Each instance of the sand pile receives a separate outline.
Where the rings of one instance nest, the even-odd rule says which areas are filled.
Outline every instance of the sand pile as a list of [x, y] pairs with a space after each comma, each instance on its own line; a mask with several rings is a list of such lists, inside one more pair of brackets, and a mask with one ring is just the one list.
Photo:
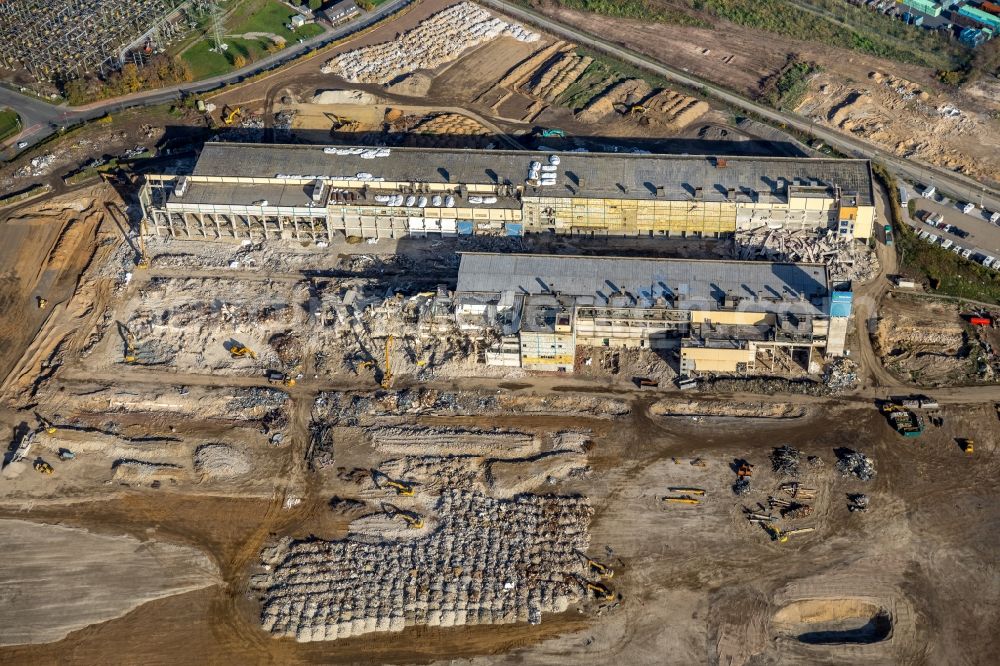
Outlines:
[[210, 478], [227, 479], [245, 475], [251, 471], [251, 463], [249, 457], [243, 452], [237, 450], [227, 444], [206, 444], [197, 448], [193, 457], [194, 471], [204, 478]]

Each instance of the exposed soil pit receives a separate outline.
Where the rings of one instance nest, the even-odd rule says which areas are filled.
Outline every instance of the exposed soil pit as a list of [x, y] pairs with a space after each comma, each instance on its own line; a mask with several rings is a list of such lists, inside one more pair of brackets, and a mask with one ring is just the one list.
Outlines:
[[803, 406], [786, 403], [748, 402], [712, 402], [691, 400], [686, 401], [667, 399], [653, 403], [650, 407], [650, 413], [655, 416], [668, 417], [686, 417], [690, 416], [705, 417], [723, 417], [777, 419], [802, 418], [807, 412]]
[[793, 638], [803, 644], [814, 645], [874, 644], [892, 637], [893, 623], [891, 613], [876, 601], [857, 598], [841, 599], [807, 599], [794, 602], [779, 610], [773, 617], [774, 626], [780, 634]]

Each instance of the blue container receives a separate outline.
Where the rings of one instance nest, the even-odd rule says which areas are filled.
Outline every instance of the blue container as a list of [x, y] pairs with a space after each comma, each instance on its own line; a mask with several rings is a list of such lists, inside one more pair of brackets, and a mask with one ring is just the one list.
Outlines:
[[853, 292], [835, 291], [832, 295], [830, 310], [830, 317], [849, 317], [851, 314], [853, 298]]
[[523, 236], [523, 225], [519, 223], [505, 223], [505, 227], [507, 236]]
[[473, 221], [459, 220], [456, 225], [458, 235], [473, 235]]

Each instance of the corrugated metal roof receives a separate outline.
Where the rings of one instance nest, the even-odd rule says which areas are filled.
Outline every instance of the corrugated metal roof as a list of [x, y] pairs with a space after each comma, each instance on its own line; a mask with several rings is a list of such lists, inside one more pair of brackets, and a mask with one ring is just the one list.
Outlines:
[[830, 292], [826, 266], [822, 264], [804, 264], [730, 261], [478, 253], [462, 253], [457, 286], [457, 292], [494, 293], [509, 291], [527, 294], [556, 293], [592, 300], [598, 306], [618, 304], [650, 307], [661, 297], [681, 309], [717, 310], [727, 295], [741, 299], [738, 308], [753, 311], [774, 311], [780, 309], [798, 313], [825, 314]]
[[[674, 156], [664, 155], [558, 152], [560, 158], [555, 185], [528, 190], [537, 195], [599, 197], [603, 198], [684, 200], [695, 197], [707, 200], [725, 200], [732, 190], [746, 197], [784, 195], [788, 184], [822, 185], [841, 188], [845, 193], [857, 194], [859, 205], [872, 205], [873, 195], [869, 164], [866, 160], [836, 159], [743, 157]], [[390, 181], [449, 184], [524, 184], [531, 161], [546, 163], [549, 153], [536, 151], [503, 151], [411, 148], [393, 148], [387, 157], [365, 159], [358, 155], [325, 154], [323, 146], [206, 143], [193, 174], [205, 176], [274, 178], [280, 175], [349, 178], [360, 172]]]

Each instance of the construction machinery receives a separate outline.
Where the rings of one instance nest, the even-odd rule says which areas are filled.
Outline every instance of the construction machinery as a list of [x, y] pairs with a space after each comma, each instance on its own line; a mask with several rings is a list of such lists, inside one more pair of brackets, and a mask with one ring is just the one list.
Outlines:
[[144, 238], [145, 225], [145, 221], [144, 219], [139, 222], [138, 236], [137, 240], [138, 244], [138, 259], [136, 263], [136, 268], [145, 269], [149, 267], [149, 262], [146, 253]]
[[603, 601], [613, 601], [615, 597], [614, 592], [606, 585], [600, 582], [593, 582], [582, 579], [582, 581], [587, 590], [593, 593], [596, 598]]
[[923, 433], [925, 426], [923, 418], [920, 415], [908, 408], [886, 401], [881, 405], [880, 409], [894, 429], [902, 436], [910, 438], [919, 436]]
[[223, 122], [227, 125], [232, 125], [237, 119], [242, 117], [243, 112], [241, 106], [236, 106], [231, 108], [227, 106], [223, 110]]
[[966, 454], [971, 455], [974, 453], [974, 440], [967, 438], [959, 438], [958, 442], [962, 449]]
[[631, 118], [637, 115], [644, 115], [647, 111], [647, 107], [637, 104], [630, 107], [628, 113]]
[[746, 461], [741, 461], [738, 466], [736, 472], [738, 477], [751, 477], [753, 473], [754, 466]]
[[776, 541], [780, 543], [788, 542], [788, 536], [777, 527], [769, 522], [760, 522], [760, 524], [765, 531], [771, 538], [772, 541]]
[[266, 373], [266, 377], [270, 383], [280, 383], [286, 387], [290, 387], [296, 385], [296, 380], [288, 374], [286, 373], [275, 370], [268, 370]]
[[563, 129], [549, 128], [543, 128], [540, 133], [541, 137], [546, 138], [566, 138], [566, 133]]
[[39, 296], [38, 298], [37, 296], [37, 307], [42, 310], [46, 309], [47, 305], [47, 300]]
[[391, 350], [392, 350], [393, 337], [391, 334], [387, 336], [385, 346], [385, 362], [384, 371], [381, 383], [382, 389], [388, 389], [391, 384], [392, 375], [390, 361]]
[[693, 498], [685, 496], [666, 496], [662, 498], [662, 502], [673, 503], [677, 503], [695, 505], [699, 504], [700, 500]]
[[40, 473], [45, 475], [49, 475], [53, 474], [54, 470], [50, 464], [40, 458], [35, 460], [33, 467], [36, 471]]
[[331, 121], [331, 133], [339, 131], [353, 131], [358, 128], [359, 122], [355, 120], [332, 113], [326, 113], [327, 118]]
[[394, 489], [398, 496], [413, 496], [414, 492], [413, 485], [407, 482], [394, 480], [384, 473], [374, 469], [370, 472], [373, 480], [378, 487], [388, 487]]
[[405, 510], [388, 503], [382, 503], [382, 509], [389, 518], [401, 517], [407, 524], [408, 528], [413, 529], [419, 529], [423, 528], [425, 524], [421, 516], [417, 513], [413, 511]]
[[671, 492], [681, 493], [687, 495], [693, 495], [704, 496], [706, 492], [704, 489], [685, 487], [668, 487], [668, 490]]
[[614, 571], [611, 567], [591, 558], [584, 556], [587, 565], [590, 570], [601, 578], [607, 580], [613, 578]]
[[39, 421], [40, 429], [44, 430], [48, 434], [55, 434], [58, 430], [48, 420], [41, 416], [36, 413], [36, 417]]
[[257, 359], [257, 353], [248, 347], [239, 343], [234, 343], [228, 348], [232, 358], [237, 358], [248, 357], [255, 360]]
[[126, 325], [117, 321], [118, 332], [124, 344], [123, 361], [128, 364], [133, 364], [137, 362], [136, 345], [136, 337]]

